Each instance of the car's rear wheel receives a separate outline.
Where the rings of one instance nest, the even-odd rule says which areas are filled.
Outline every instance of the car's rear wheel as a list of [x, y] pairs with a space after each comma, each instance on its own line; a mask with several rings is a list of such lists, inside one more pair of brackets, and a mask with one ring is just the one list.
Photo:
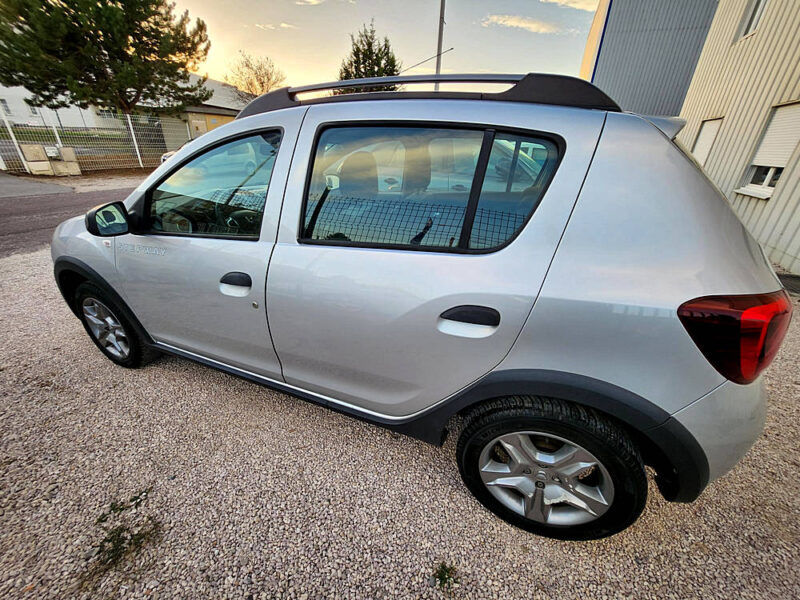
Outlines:
[[641, 457], [628, 436], [619, 426], [592, 410], [554, 399], [534, 397], [515, 397], [491, 401], [467, 416], [467, 424], [459, 439], [457, 453], [460, 472], [466, 485], [481, 503], [509, 523], [537, 534], [562, 539], [594, 539], [614, 534], [632, 524], [643, 511], [647, 494], [647, 481]]
[[130, 321], [126, 317], [124, 311], [104, 292], [97, 286], [89, 282], [84, 282], [76, 288], [75, 303], [86, 332], [98, 348], [111, 360], [117, 364], [127, 368], [138, 368], [158, 357], [158, 352], [147, 345]]

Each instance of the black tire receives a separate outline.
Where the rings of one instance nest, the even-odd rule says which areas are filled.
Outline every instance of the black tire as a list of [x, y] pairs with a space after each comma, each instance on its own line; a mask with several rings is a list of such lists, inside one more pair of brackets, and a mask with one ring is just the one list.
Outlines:
[[[538, 535], [565, 540], [587, 540], [610, 536], [628, 527], [639, 517], [645, 506], [647, 494], [647, 481], [643, 463], [639, 453], [629, 437], [621, 427], [591, 409], [554, 399], [538, 397], [510, 397], [486, 402], [466, 416], [466, 425], [459, 438], [457, 446], [457, 458], [460, 472], [465, 485], [484, 506], [509, 523]], [[600, 460], [613, 485], [613, 498], [603, 514], [586, 523], [570, 525], [554, 525], [530, 519], [508, 507], [491, 493], [481, 477], [479, 464], [482, 451], [491, 442], [500, 436], [521, 431], [533, 431], [553, 435], [582, 447]], [[545, 485], [537, 481], [536, 487]]]
[[[99, 287], [90, 282], [84, 282], [77, 286], [74, 299], [76, 309], [80, 319], [89, 337], [105, 356], [115, 363], [126, 368], [138, 368], [151, 362], [159, 356], [159, 352], [146, 343], [143, 337], [127, 317], [126, 312]], [[103, 344], [98, 339], [93, 332], [83, 310], [84, 302], [88, 299], [92, 299], [100, 302], [121, 325], [126, 339], [128, 352], [126, 356], [122, 357], [115, 355]]]

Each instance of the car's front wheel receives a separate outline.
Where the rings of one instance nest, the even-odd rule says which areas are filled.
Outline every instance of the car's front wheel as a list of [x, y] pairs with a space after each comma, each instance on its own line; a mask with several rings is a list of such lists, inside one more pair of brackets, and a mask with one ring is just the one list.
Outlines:
[[148, 363], [158, 356], [158, 352], [147, 345], [119, 306], [99, 287], [89, 282], [84, 282], [77, 287], [74, 301], [85, 329], [92, 340], [105, 356], [117, 364], [127, 368], [135, 368]]
[[595, 539], [614, 534], [632, 524], [644, 509], [647, 492], [647, 481], [641, 457], [627, 434], [619, 426], [592, 410], [554, 399], [535, 397], [514, 397], [491, 401], [468, 416], [466, 426], [459, 439], [457, 453], [460, 472], [466, 485], [481, 503], [509, 523], [537, 534], [562, 539]]

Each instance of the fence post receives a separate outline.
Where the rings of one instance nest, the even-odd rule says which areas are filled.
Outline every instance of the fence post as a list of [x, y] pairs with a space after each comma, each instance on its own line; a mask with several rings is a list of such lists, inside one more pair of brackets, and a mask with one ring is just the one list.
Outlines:
[[54, 133], [56, 139], [57, 145], [59, 148], [63, 147], [63, 144], [61, 140], [57, 129], [56, 126], [51, 124], [51, 127]]
[[127, 122], [132, 138], [134, 147], [137, 157], [140, 168], [143, 168], [143, 165], [138, 145], [134, 131], [131, 121], [130, 114], [126, 113]]
[[31, 172], [27, 162], [25, 159], [23, 154], [7, 118], [4, 110], [0, 109], [0, 113], [2, 113], [3, 120], [10, 135], [11, 139], [26, 172], [30, 174]]

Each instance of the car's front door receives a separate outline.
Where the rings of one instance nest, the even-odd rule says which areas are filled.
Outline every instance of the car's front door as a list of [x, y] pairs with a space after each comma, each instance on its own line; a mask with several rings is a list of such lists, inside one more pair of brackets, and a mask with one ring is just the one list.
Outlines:
[[[603, 113], [511, 104], [502, 106], [503, 127], [482, 125], [486, 107], [480, 103], [439, 100], [431, 102], [391, 102], [322, 104], [309, 108], [298, 142], [286, 192], [278, 239], [269, 268], [267, 293], [268, 317], [286, 382], [324, 396], [330, 401], [389, 417], [404, 417], [424, 409], [486, 374], [507, 355], [531, 309], [578, 193], [603, 123]], [[522, 150], [533, 148], [544, 157], [536, 178], [514, 176]], [[506, 176], [503, 186], [485, 185], [487, 164], [497, 164], [496, 153], [502, 153], [503, 168], [491, 173], [491, 180]], [[386, 183], [387, 163], [392, 160], [392, 182]]]
[[145, 192], [142, 205], [141, 232], [116, 238], [115, 254], [127, 301], [152, 337], [158, 342], [274, 379], [281, 379], [280, 366], [271, 341], [264, 302], [266, 273], [275, 238], [285, 182], [302, 114], [296, 112], [282, 118], [279, 126], [266, 121], [262, 127], [229, 134], [180, 162]]

